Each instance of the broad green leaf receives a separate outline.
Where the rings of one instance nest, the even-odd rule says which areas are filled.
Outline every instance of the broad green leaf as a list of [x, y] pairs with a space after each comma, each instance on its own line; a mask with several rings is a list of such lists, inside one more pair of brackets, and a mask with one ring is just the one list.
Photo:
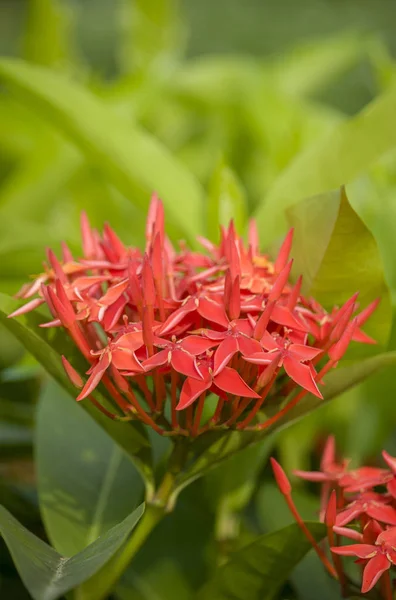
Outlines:
[[340, 305], [359, 290], [359, 304], [362, 309], [376, 298], [381, 298], [381, 302], [365, 328], [379, 343], [385, 345], [389, 338], [392, 319], [391, 297], [384, 275], [384, 271], [376, 240], [350, 204], [344, 188], [340, 190], [319, 195], [300, 202], [288, 209], [287, 214], [289, 224], [295, 228], [292, 254], [294, 259], [295, 274], [303, 274], [303, 292], [319, 301], [328, 309], [335, 305]]
[[33, 66], [16, 59], [1, 59], [0, 64], [0, 80], [34, 111], [64, 134], [70, 137], [88, 157], [90, 161], [101, 169], [108, 179], [132, 202], [142, 207], [147, 206], [151, 193], [156, 190], [163, 200], [167, 211], [169, 221], [192, 238], [202, 223], [201, 205], [202, 199], [202, 190], [191, 174], [173, 158], [169, 152], [156, 140], [136, 126], [130, 128], [122, 118], [117, 115], [101, 101], [79, 84], [41, 67]]
[[[276, 597], [277, 593], [288, 578], [294, 567], [298, 564], [312, 547], [296, 523], [283, 529], [259, 537], [252, 543], [233, 554], [227, 564], [216, 571], [214, 577], [197, 593], [197, 600], [227, 600], [231, 598], [235, 600], [270, 600]], [[320, 523], [307, 523], [308, 528], [317, 541], [321, 540], [326, 534], [325, 525]]]
[[331, 132], [299, 154], [286, 169], [282, 172], [273, 185], [256, 213], [259, 228], [263, 233], [263, 242], [269, 243], [283, 232], [285, 224], [285, 209], [303, 198], [323, 193], [352, 181], [385, 153], [396, 146], [396, 122], [393, 118], [396, 105], [396, 89], [392, 88], [365, 107], [358, 115], [335, 127]]
[[28, 0], [27, 5], [27, 14], [26, 27], [24, 37], [24, 57], [31, 62], [53, 67], [68, 66], [67, 63], [70, 58], [70, 13], [64, 0]]
[[230, 167], [229, 168], [222, 159], [217, 164], [209, 186], [209, 195], [207, 204], [208, 220], [208, 234], [211, 239], [217, 240], [219, 236], [219, 225], [228, 226], [231, 219], [234, 220], [237, 231], [243, 231], [247, 220], [247, 202], [243, 188]]
[[123, 519], [139, 504], [143, 494], [143, 486], [139, 473], [120, 448], [75, 402], [71, 402], [64, 391], [51, 381], [45, 388], [39, 400], [35, 438], [37, 480], [41, 512], [49, 540], [59, 553], [70, 556], [82, 550]]
[[[61, 360], [61, 354], [67, 356], [74, 366], [82, 375], [86, 370], [86, 365], [65, 333], [59, 330], [40, 328], [39, 324], [46, 319], [39, 312], [29, 313], [13, 319], [8, 319], [7, 315], [17, 308], [20, 303], [5, 295], [0, 293], [0, 322], [14, 335], [45, 369], [72, 397], [67, 396], [66, 401], [74, 402], [75, 389], [64, 372]], [[147, 485], [152, 486], [151, 453], [146, 431], [137, 423], [125, 423], [113, 420], [107, 417], [89, 402], [82, 402], [81, 405], [102, 428], [120, 445], [135, 462], [144, 476]], [[108, 400], [98, 392], [97, 397], [100, 402], [110, 410], [114, 410]]]
[[0, 506], [0, 531], [6, 543], [23, 582], [34, 600], [55, 600], [91, 577], [110, 560], [113, 555], [119, 550], [140, 519], [144, 511], [143, 504], [123, 520], [86, 548], [81, 552], [69, 558], [60, 554], [55, 550], [22, 526], [7, 510]]

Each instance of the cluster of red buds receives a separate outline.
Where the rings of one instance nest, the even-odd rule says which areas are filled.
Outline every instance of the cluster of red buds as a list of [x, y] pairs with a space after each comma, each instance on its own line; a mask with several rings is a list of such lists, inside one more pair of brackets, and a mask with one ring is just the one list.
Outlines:
[[[138, 419], [164, 435], [196, 436], [212, 428], [265, 429], [281, 418], [308, 393], [321, 397], [318, 387], [323, 377], [342, 358], [351, 340], [366, 343], [375, 343], [360, 329], [376, 307], [376, 301], [357, 314], [357, 293], [343, 305], [328, 312], [318, 303], [301, 295], [301, 277], [293, 285], [288, 281], [293, 261], [289, 259], [293, 232], [288, 233], [274, 262], [259, 252], [257, 230], [253, 221], [250, 226], [247, 245], [236, 233], [232, 221], [227, 229], [221, 228], [219, 246], [204, 238], [197, 238], [205, 252], [191, 251], [182, 240], [177, 251], [165, 234], [163, 204], [154, 194], [148, 213], [145, 251], [125, 246], [109, 226], [105, 225], [102, 236], [90, 226], [86, 214], [82, 215], [83, 258], [75, 259], [67, 245], [63, 243], [61, 261], [48, 249], [43, 273], [21, 289], [18, 296], [30, 301], [10, 316], [17, 316], [46, 303], [53, 318], [41, 327], [64, 327], [90, 365], [85, 383], [65, 356], [63, 361], [66, 372], [75, 386], [82, 388], [77, 400], [89, 399], [110, 417], [117, 419]], [[273, 396], [287, 403], [274, 415], [263, 422], [259, 412], [264, 403]], [[115, 413], [111, 413], [95, 399], [95, 390], [100, 382], [114, 402]], [[215, 407], [208, 416], [209, 406]]]
[[[294, 517], [314, 547], [328, 572], [339, 581], [345, 598], [349, 594], [348, 590], [354, 585], [344, 568], [340, 556], [357, 557], [356, 563], [362, 566], [361, 594], [366, 594], [377, 585], [379, 596], [385, 600], [393, 600], [393, 586], [391, 572], [396, 566], [396, 459], [383, 450], [382, 456], [388, 468], [366, 466], [349, 470], [349, 460], [336, 461], [334, 437], [330, 436], [326, 442], [320, 465], [320, 471], [295, 471], [295, 475], [311, 482], [321, 483], [320, 520], [326, 524], [328, 542], [332, 557], [332, 564], [323, 548], [317, 544], [302, 520], [292, 499], [290, 482], [280, 465], [272, 458], [272, 466], [277, 483]], [[350, 545], [349, 540], [355, 542]]]

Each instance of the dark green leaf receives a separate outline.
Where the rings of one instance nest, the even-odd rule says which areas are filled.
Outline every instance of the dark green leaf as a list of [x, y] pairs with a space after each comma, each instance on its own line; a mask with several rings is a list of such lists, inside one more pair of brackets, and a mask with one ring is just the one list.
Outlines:
[[180, 230], [193, 237], [202, 223], [201, 205], [202, 199], [202, 190], [194, 178], [159, 142], [136, 126], [129, 126], [99, 99], [78, 84], [45, 69], [12, 59], [3, 59], [0, 63], [0, 80], [7, 85], [38, 114], [76, 142], [95, 165], [99, 166], [107, 177], [130, 201], [143, 207], [147, 205], [152, 192], [156, 190], [164, 201], [169, 221], [178, 226]]
[[54, 382], [50, 382], [45, 388], [39, 400], [35, 440], [37, 479], [41, 512], [49, 539], [57, 551], [67, 556], [73, 555], [81, 551], [117, 523], [124, 519], [141, 500], [143, 493], [143, 486], [139, 473], [120, 448], [77, 404], [66, 397], [66, 393]]
[[327, 193], [300, 202], [289, 209], [287, 214], [290, 225], [295, 228], [293, 251], [295, 274], [303, 274], [303, 291], [305, 295], [312, 296], [330, 310], [332, 306], [342, 304], [358, 290], [361, 309], [377, 298], [381, 298], [381, 303], [368, 322], [367, 329], [378, 342], [385, 345], [388, 341], [392, 319], [392, 314], [390, 293], [384, 277], [384, 270], [377, 244], [373, 236], [349, 203], [345, 189]]
[[62, 555], [26, 529], [5, 509], [0, 506], [0, 531], [6, 543], [23, 582], [35, 600], [54, 600], [88, 579], [107, 563], [126, 540], [144, 512], [143, 504], [125, 519], [102, 536], [81, 552], [69, 558]]
[[[312, 547], [296, 523], [280, 530], [261, 536], [255, 541], [232, 555], [228, 563], [217, 571], [212, 579], [198, 593], [197, 600], [257, 600], [269, 600], [275, 597], [279, 590], [286, 581], [294, 567], [298, 564]], [[326, 529], [323, 523], [307, 523], [308, 528], [317, 541], [325, 537]]]

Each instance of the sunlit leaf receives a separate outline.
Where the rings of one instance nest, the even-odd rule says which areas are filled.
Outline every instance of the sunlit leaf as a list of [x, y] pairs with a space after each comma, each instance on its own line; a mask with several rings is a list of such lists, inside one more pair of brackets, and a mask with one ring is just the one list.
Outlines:
[[386, 152], [396, 146], [396, 124], [393, 116], [396, 104], [396, 91], [393, 87], [390, 91], [380, 96], [363, 109], [361, 113], [335, 127], [331, 132], [299, 154], [287, 168], [281, 173], [258, 209], [256, 216], [260, 230], [263, 234], [263, 242], [268, 243], [281, 234], [285, 225], [285, 209], [301, 199], [334, 189], [353, 180]]
[[365, 329], [380, 343], [385, 345], [389, 338], [392, 319], [391, 298], [384, 276], [384, 270], [377, 244], [373, 236], [349, 203], [345, 189], [319, 195], [296, 204], [289, 209], [287, 215], [290, 225], [295, 228], [293, 251], [295, 273], [303, 274], [303, 294], [313, 297], [328, 309], [335, 305], [341, 305], [358, 290], [361, 309], [377, 298], [382, 299], [379, 306], [369, 320]]
[[194, 178], [159, 142], [136, 126], [130, 127], [117, 115], [100, 100], [80, 85], [44, 68], [33, 66], [16, 59], [1, 59], [0, 64], [0, 80], [5, 84], [34, 111], [74, 141], [94, 164], [101, 168], [106, 177], [132, 202], [142, 207], [147, 206], [151, 193], [156, 190], [164, 201], [169, 221], [174, 223], [180, 230], [193, 237], [202, 222], [201, 206], [202, 190]]

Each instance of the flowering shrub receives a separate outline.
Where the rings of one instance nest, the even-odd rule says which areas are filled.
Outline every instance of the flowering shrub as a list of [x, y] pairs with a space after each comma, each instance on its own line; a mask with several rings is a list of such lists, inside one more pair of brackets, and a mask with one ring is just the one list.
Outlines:
[[365, 594], [377, 586], [380, 596], [386, 600], [393, 600], [393, 585], [390, 573], [396, 565], [396, 459], [383, 450], [382, 454], [387, 468], [365, 466], [350, 470], [348, 460], [338, 461], [335, 454], [335, 437], [329, 436], [323, 452], [319, 471], [295, 471], [295, 475], [305, 480], [321, 484], [320, 520], [327, 525], [327, 538], [332, 557], [333, 566], [323, 550], [312, 538], [301, 519], [291, 497], [291, 486], [281, 466], [272, 458], [272, 464], [274, 473], [278, 486], [297, 521], [308, 536], [327, 570], [341, 585], [343, 596], [356, 595], [356, 584], [345, 569], [340, 557], [356, 557], [357, 564], [361, 565], [361, 593]]
[[[62, 357], [65, 370], [74, 385], [82, 389], [76, 400], [88, 399], [112, 419], [138, 419], [163, 435], [198, 436], [209, 429], [235, 427], [239, 429], [264, 430], [282, 417], [308, 393], [322, 398], [318, 385], [329, 370], [335, 367], [346, 351], [351, 340], [367, 343], [375, 342], [360, 329], [377, 305], [376, 301], [355, 316], [357, 295], [329, 313], [316, 301], [301, 295], [302, 277], [293, 286], [289, 281], [292, 263], [289, 259], [293, 230], [288, 233], [274, 262], [260, 252], [255, 224], [251, 223], [247, 247], [235, 231], [233, 223], [221, 231], [221, 240], [218, 246], [203, 238], [198, 238], [206, 253], [192, 251], [181, 241], [179, 251], [174, 249], [164, 231], [164, 213], [162, 203], [153, 195], [147, 222], [145, 252], [125, 246], [107, 224], [102, 237], [90, 227], [86, 214], [82, 218], [83, 258], [75, 260], [65, 244], [61, 263], [49, 249], [45, 272], [20, 290], [19, 296], [30, 301], [9, 316], [16, 317], [46, 303], [53, 318], [41, 327], [64, 327], [90, 365], [87, 382], [83, 381], [66, 357]], [[259, 412], [264, 402], [289, 396], [293, 398], [270, 419], [259, 421]], [[100, 380], [108, 390], [119, 413], [111, 414], [94, 398]], [[204, 423], [202, 417], [206, 402], [211, 394], [218, 399], [213, 413]]]

